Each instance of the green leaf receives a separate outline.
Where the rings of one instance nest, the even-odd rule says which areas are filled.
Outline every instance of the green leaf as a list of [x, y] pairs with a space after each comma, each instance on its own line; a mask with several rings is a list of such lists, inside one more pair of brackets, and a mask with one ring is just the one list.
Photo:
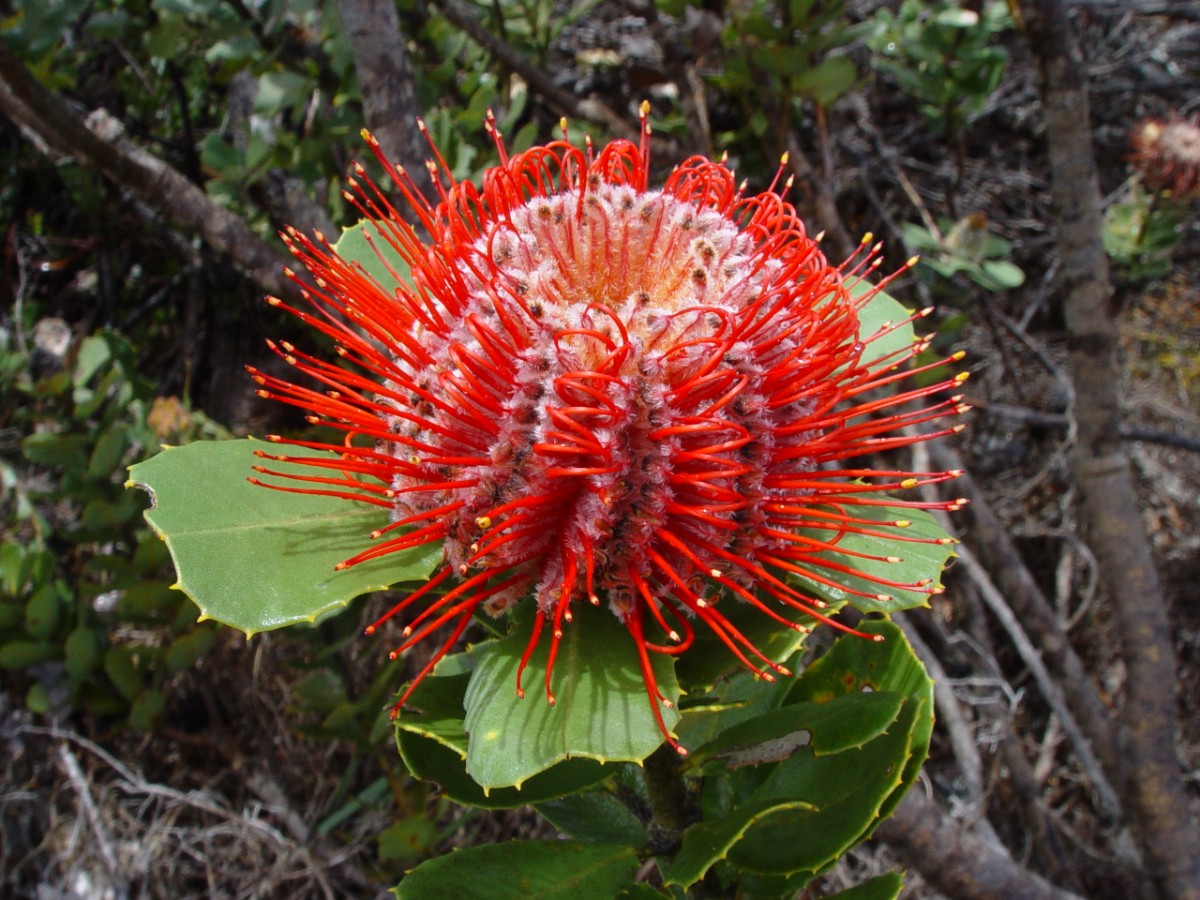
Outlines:
[[118, 645], [109, 648], [104, 657], [104, 670], [121, 696], [131, 703], [140, 691], [142, 686], [142, 676], [139, 670], [140, 653], [137, 649], [129, 646]]
[[168, 671], [175, 673], [181, 672], [190, 667], [202, 656], [210, 650], [216, 641], [217, 633], [214, 627], [201, 625], [186, 632], [175, 639], [169, 648], [165, 660]]
[[875, 824], [888, 816], [914, 782], [927, 756], [933, 729], [933, 683], [900, 628], [888, 621], [865, 621], [859, 626], [859, 630], [884, 637], [882, 642], [845, 638], [837, 642], [829, 652], [810, 667], [789, 693], [787, 702], [824, 701], [840, 695], [865, 691], [897, 692], [916, 699], [920, 704], [913, 731], [912, 748], [899, 784], [883, 806]]
[[775, 762], [788, 758], [801, 747], [807, 747], [817, 756], [837, 753], [860, 747], [882, 734], [897, 717], [904, 697], [888, 691], [846, 695], [821, 703], [801, 703], [788, 705], [729, 727], [715, 740], [695, 752], [693, 762], [713, 758], [729, 768]]
[[308, 87], [307, 80], [297, 73], [282, 71], [265, 73], [259, 79], [257, 92], [254, 98], [254, 112], [262, 116], [272, 116], [283, 109], [297, 104], [306, 96]]
[[981, 265], [983, 272], [991, 278], [998, 286], [998, 290], [1011, 290], [1024, 283], [1025, 275], [1022, 269], [1007, 260], [985, 260]]
[[[507, 637], [483, 649], [467, 690], [465, 727], [470, 737], [466, 770], [484, 788], [519, 786], [528, 778], [564, 760], [582, 757], [605, 762], [618, 761], [641, 762], [665, 740], [654, 718], [640, 668], [636, 644], [626, 629], [609, 610], [579, 603], [573, 623], [565, 626], [553, 672], [554, 707], [546, 701], [544, 675], [550, 642], [547, 628], [523, 676], [528, 696], [522, 700], [516, 695], [517, 671], [532, 631], [536, 611], [529, 602], [516, 614], [516, 629]], [[680, 692], [670, 659], [651, 653], [658, 688], [676, 707]], [[678, 722], [677, 709], [659, 708], [668, 730]]]
[[423, 900], [434, 897], [453, 897], [457, 900], [573, 900], [616, 896], [623, 887], [632, 884], [640, 861], [632, 848], [615, 845], [592, 845], [563, 841], [511, 841], [503, 843], [464, 849], [423, 863], [403, 879], [395, 890], [398, 900]]
[[36, 640], [50, 640], [57, 628], [62, 608], [58, 587], [51, 583], [46, 583], [34, 591], [25, 608], [24, 624], [27, 634]]
[[13, 670], [19, 670], [58, 657], [60, 648], [54, 643], [40, 642], [24, 640], [14, 640], [0, 645], [0, 669]]
[[159, 690], [147, 689], [137, 696], [131, 704], [128, 721], [132, 728], [147, 732], [153, 730], [165, 707], [165, 698]]
[[344, 229], [340, 238], [334, 246], [334, 250], [346, 261], [357, 263], [390, 294], [397, 284], [409, 278], [410, 266], [387, 240], [377, 224], [365, 219], [353, 226]]
[[130, 439], [125, 425], [117, 423], [101, 434], [92, 452], [88, 463], [86, 475], [93, 478], [108, 478], [116, 471], [130, 444]]
[[[911, 346], [917, 339], [912, 323], [906, 321], [912, 315], [911, 311], [884, 291], [878, 289], [864, 307], [859, 310], [859, 338], [867, 343], [863, 352], [862, 363], [873, 368], [876, 360], [880, 360], [895, 352]], [[847, 288], [852, 296], [858, 298], [876, 288], [863, 279], [847, 282]], [[887, 329], [892, 329], [878, 337], [874, 336]], [[905, 324], [894, 327], [899, 321]], [[893, 360], [885, 365], [895, 365]]]
[[[199, 605], [203, 618], [213, 619], [251, 634], [301, 622], [309, 622], [363, 594], [400, 582], [426, 579], [442, 557], [439, 546], [426, 546], [384, 556], [335, 573], [334, 565], [371, 546], [370, 532], [388, 524], [387, 512], [371, 504], [274, 490], [248, 483], [256, 449], [273, 449], [273, 445], [249, 439], [198, 443], [170, 449], [130, 468], [130, 483], [150, 491], [154, 506], [144, 514], [153, 528], [166, 540], [179, 576], [179, 587]], [[312, 473], [311, 467], [272, 461], [272, 469]], [[314, 456], [334, 456], [304, 450]]]
[[666, 894], [657, 890], [649, 884], [642, 882], [637, 882], [626, 887], [616, 896], [616, 900], [661, 900]]
[[294, 695], [298, 701], [309, 709], [319, 712], [327, 713], [348, 700], [345, 683], [341, 675], [328, 668], [322, 668], [313, 672], [294, 688]]
[[537, 804], [536, 810], [561, 832], [592, 843], [613, 843], [637, 848], [643, 846], [647, 840], [646, 828], [624, 803], [608, 792], [588, 792], [560, 798]]
[[766, 874], [788, 874], [799, 871], [818, 871], [868, 835], [878, 821], [884, 805], [902, 781], [905, 765], [911, 754], [915, 730], [920, 714], [921, 700], [909, 697], [889, 730], [861, 748], [819, 758], [804, 750], [780, 765], [754, 796], [790, 802], [800, 797], [817, 807], [813, 812], [792, 811], [765, 819], [731, 850], [730, 858], [745, 869]]
[[[565, 761], [529, 778], [520, 788], [504, 787], [485, 790], [466, 771], [468, 739], [463, 723], [465, 694], [471, 677], [469, 672], [439, 675], [444, 666], [439, 666], [435, 673], [422, 682], [409, 699], [404, 712], [395, 722], [398, 747], [408, 769], [416, 777], [438, 783], [447, 797], [460, 804], [485, 808], [512, 808], [564, 796], [595, 785], [607, 778], [611, 772], [594, 760], [579, 759]], [[459, 654], [446, 660], [460, 659], [469, 654]]]
[[829, 896], [828, 900], [897, 900], [904, 886], [904, 878], [898, 873], [888, 873], [875, 877], [856, 886]]
[[53, 467], [62, 467], [73, 470], [82, 470], [87, 466], [90, 441], [86, 435], [58, 434], [46, 432], [29, 435], [21, 441], [22, 452], [26, 459], [35, 464]]
[[[748, 871], [774, 876], [819, 871], [873, 831], [912, 783], [927, 753], [932, 724], [932, 683], [897, 627], [889, 622], [866, 621], [862, 630], [885, 637], [883, 642], [845, 636], [792, 685], [784, 706], [770, 714], [732, 726], [700, 753], [745, 745], [745, 738], [794, 734], [793, 715], [808, 715], [815, 735], [826, 727], [833, 729], [821, 741], [793, 742], [781, 762], [730, 773], [731, 777], [747, 771], [760, 777], [738, 782], [749, 795], [710, 807], [718, 816], [685, 831], [682, 849], [663, 875], [668, 883], [685, 887], [699, 880], [712, 865], [725, 858]], [[798, 704], [828, 704], [847, 703], [848, 718], [830, 707], [825, 726], [816, 726], [815, 709], [805, 708], [802, 714], [792, 712]], [[876, 714], [890, 715], [897, 698], [902, 701], [891, 722], [867, 721]], [[777, 730], [768, 723], [772, 715], [781, 722]]]
[[663, 874], [665, 883], [686, 888], [700, 880], [714, 863], [727, 857], [729, 852], [755, 824], [774, 816], [785, 816], [794, 812], [814, 812], [814, 807], [800, 800], [784, 801], [769, 798], [743, 804], [730, 815], [713, 822], [705, 822], [691, 827], [685, 833], [682, 846], [675, 858], [667, 866]]
[[[881, 523], [876, 529], [887, 537], [851, 532], [844, 533], [837, 544], [838, 552], [822, 552], [819, 559], [845, 566], [859, 574], [833, 573], [839, 586], [833, 587], [797, 574], [790, 575], [791, 580], [802, 588], [835, 605], [848, 603], [862, 612], [891, 612], [928, 605], [928, 592], [894, 585], [914, 584], [926, 578], [936, 585], [949, 558], [953, 556], [953, 541], [932, 516], [925, 510], [866, 505], [853, 507], [855, 516]], [[830, 538], [827, 530], [803, 530], [799, 532], [825, 542]], [[899, 528], [883, 524], [900, 520], [912, 522], [909, 527]], [[862, 498], [888, 499], [886, 495], [862, 494]], [[852, 554], [866, 554], [877, 559], [863, 558]], [[887, 562], [888, 558], [899, 558], [900, 562]], [[870, 596], [860, 596], [850, 591], [859, 591]]]
[[26, 556], [25, 549], [21, 544], [6, 542], [0, 546], [0, 591], [7, 597], [15, 597], [23, 590], [27, 575], [25, 560]]
[[829, 56], [818, 65], [808, 68], [795, 77], [792, 83], [793, 90], [822, 106], [829, 106], [853, 87], [857, 74], [853, 61], [848, 56]]
[[438, 841], [438, 830], [434, 822], [422, 816], [417, 816], [394, 823], [378, 835], [377, 839], [380, 859], [411, 863], [431, 854]]
[[800, 678], [792, 685], [785, 702], [789, 704], [804, 702], [824, 703], [838, 697], [866, 692], [885, 691], [932, 700], [932, 684], [926, 671], [899, 627], [891, 622], [880, 620], [866, 620], [858, 628], [868, 634], [881, 636], [884, 640], [878, 641], [846, 636], [834, 643], [830, 650], [808, 667]]
[[95, 628], [82, 625], [72, 631], [64, 641], [65, 669], [72, 679], [81, 679], [88, 675], [99, 665], [103, 651], [103, 644], [100, 632]]

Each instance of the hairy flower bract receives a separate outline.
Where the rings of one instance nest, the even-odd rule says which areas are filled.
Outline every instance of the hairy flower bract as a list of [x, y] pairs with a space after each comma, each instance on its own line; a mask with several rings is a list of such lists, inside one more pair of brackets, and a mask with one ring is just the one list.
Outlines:
[[[879, 266], [868, 244], [847, 264], [830, 265], [781, 192], [747, 195], [724, 164], [697, 157], [678, 165], [659, 188], [650, 185], [650, 131], [643, 106], [641, 141], [579, 147], [564, 139], [510, 157], [489, 120], [500, 160], [477, 186], [452, 180], [442, 159], [430, 165], [440, 200], [435, 206], [366, 138], [412, 212], [412, 227], [358, 166], [346, 196], [371, 223], [366, 236], [405, 260], [411, 272], [380, 281], [337, 254], [323, 236], [288, 230], [285, 240], [314, 280], [300, 286], [312, 309], [287, 309], [335, 341], [339, 361], [321, 360], [287, 343], [271, 345], [302, 377], [299, 384], [251, 369], [261, 394], [308, 410], [310, 422], [341, 431], [345, 440], [325, 443], [270, 436], [287, 454], [263, 454], [268, 486], [377, 504], [391, 510], [392, 521], [340, 568], [437, 541], [445, 563], [426, 584], [399, 602], [369, 630], [406, 608], [414, 611], [394, 656], [435, 635], [438, 646], [412, 687], [453, 647], [479, 609], [496, 616], [520, 603], [536, 603], [539, 614], [515, 686], [539, 641], [550, 641], [544, 693], [552, 704], [556, 649], [578, 603], [604, 604], [624, 623], [637, 649], [652, 709], [665, 735], [650, 654], [684, 654], [700, 628], [711, 629], [739, 662], [767, 679], [786, 670], [745, 637], [726, 612], [744, 604], [788, 630], [826, 619], [824, 602], [797, 586], [796, 575], [834, 588], [861, 572], [832, 555], [845, 535], [856, 532], [907, 541], [907, 521], [864, 516], [866, 506], [954, 508], [959, 501], [932, 503], [881, 496], [954, 476], [872, 468], [862, 458], [960, 428], [920, 426], [966, 409], [953, 390], [964, 374], [908, 388], [909, 360], [929, 346], [922, 341], [879, 355], [871, 346], [903, 322], [863, 335], [858, 314], [875, 293], [860, 280]], [[877, 586], [870, 599], [885, 599], [892, 589], [935, 593], [933, 582], [900, 583], [864, 575]], [[269, 459], [310, 464], [310, 475], [288, 475], [270, 468]]]

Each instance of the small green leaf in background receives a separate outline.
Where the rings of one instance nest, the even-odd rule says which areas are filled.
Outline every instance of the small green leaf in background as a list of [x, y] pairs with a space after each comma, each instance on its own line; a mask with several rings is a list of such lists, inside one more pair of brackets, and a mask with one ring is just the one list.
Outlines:
[[392, 860], [410, 864], [430, 855], [438, 842], [438, 830], [433, 822], [421, 815], [410, 818], [394, 823], [379, 834], [377, 840], [380, 860]]
[[[663, 736], [652, 714], [634, 640], [625, 627], [608, 609], [578, 603], [573, 622], [565, 627], [553, 673], [554, 707], [548, 704], [543, 683], [550, 638], [547, 628], [523, 675], [524, 700], [516, 695], [516, 674], [531, 633], [537, 609], [529, 602], [516, 614], [517, 626], [511, 634], [482, 651], [466, 692], [466, 729], [470, 737], [466, 769], [485, 788], [518, 786], [534, 775], [566, 759], [589, 758], [604, 762], [618, 761], [641, 762], [663, 743]], [[677, 706], [680, 693], [671, 659], [658, 654], [650, 654], [660, 692]], [[679, 717], [678, 709], [659, 708], [667, 729], [673, 728]]]
[[[309, 622], [363, 594], [401, 582], [425, 579], [442, 558], [440, 546], [428, 546], [384, 556], [336, 573], [335, 565], [371, 546], [370, 532], [388, 524], [387, 512], [373, 505], [328, 497], [287, 493], [248, 483], [257, 448], [277, 452], [277, 445], [247, 439], [196, 443], [169, 449], [130, 469], [130, 484], [148, 489], [155, 505], [144, 515], [154, 529], [166, 540], [177, 569], [181, 589], [196, 602], [204, 616], [251, 634], [300, 622]], [[272, 461], [274, 469], [312, 474], [310, 467]], [[306, 450], [304, 456], [334, 456]]]
[[398, 900], [427, 900], [431, 898], [452, 897], [456, 900], [579, 900], [614, 897], [625, 887], [632, 884], [640, 862], [634, 850], [621, 845], [593, 845], [563, 841], [511, 841], [502, 843], [465, 849], [423, 863], [403, 879], [395, 890]]

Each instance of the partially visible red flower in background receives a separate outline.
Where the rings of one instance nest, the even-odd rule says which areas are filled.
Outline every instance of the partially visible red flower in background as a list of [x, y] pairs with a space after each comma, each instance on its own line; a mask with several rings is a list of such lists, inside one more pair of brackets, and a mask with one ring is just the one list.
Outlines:
[[1200, 117], [1184, 118], [1173, 114], [1169, 119], [1151, 118], [1138, 123], [1131, 132], [1130, 140], [1135, 152], [1131, 156], [1131, 163], [1147, 184], [1154, 188], [1168, 191], [1176, 198], [1181, 200], [1200, 197]]
[[[952, 509], [962, 501], [933, 503], [878, 497], [956, 475], [870, 468], [856, 459], [957, 430], [954, 425], [917, 436], [916, 427], [966, 409], [953, 390], [966, 375], [898, 390], [914, 373], [937, 367], [902, 368], [928, 344], [920, 341], [877, 359], [870, 347], [888, 331], [861, 335], [858, 313], [872, 295], [854, 296], [849, 288], [879, 265], [867, 248], [842, 266], [830, 266], [790, 205], [775, 191], [747, 197], [726, 166], [696, 156], [676, 167], [660, 190], [649, 186], [650, 131], [643, 106], [641, 144], [618, 140], [598, 151], [561, 140], [511, 157], [489, 120], [500, 159], [478, 187], [451, 178], [441, 157], [429, 165], [441, 198], [435, 209], [367, 134], [367, 141], [430, 237], [422, 240], [358, 166], [347, 196], [412, 271], [383, 284], [335, 253], [325, 238], [289, 230], [285, 240], [316, 281], [302, 289], [313, 310], [286, 309], [334, 339], [342, 362], [328, 363], [285, 343], [270, 346], [321, 390], [251, 371], [262, 395], [309, 410], [309, 421], [345, 433], [344, 444], [268, 438], [295, 449], [265, 458], [310, 464], [313, 474], [298, 477], [258, 466], [280, 489], [344, 497], [389, 508], [394, 521], [341, 568], [431, 542], [442, 542], [445, 562], [429, 582], [390, 609], [370, 630], [404, 609], [420, 604], [394, 657], [440, 631], [440, 645], [396, 708], [460, 638], [477, 609], [498, 615], [527, 599], [540, 610], [517, 680], [546, 630], [550, 643], [544, 688], [551, 704], [554, 658], [576, 603], [606, 604], [627, 628], [636, 647], [654, 715], [670, 743], [649, 653], [681, 654], [693, 643], [697, 623], [713, 631], [743, 665], [767, 679], [787, 670], [758, 650], [721, 611], [729, 604], [748, 604], [783, 628], [799, 629], [797, 611], [826, 622], [823, 602], [795, 587], [794, 574], [834, 587], [859, 571], [832, 557], [843, 535], [855, 532], [908, 541], [906, 519], [878, 522], [861, 511], [870, 506]], [[863, 575], [879, 585], [874, 600], [895, 589], [934, 593], [931, 581], [903, 584]], [[332, 450], [338, 459], [305, 457], [304, 450]]]

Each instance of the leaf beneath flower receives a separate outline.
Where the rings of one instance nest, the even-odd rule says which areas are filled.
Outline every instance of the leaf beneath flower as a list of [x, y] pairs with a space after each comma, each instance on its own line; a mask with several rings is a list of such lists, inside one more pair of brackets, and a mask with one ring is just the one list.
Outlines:
[[[911, 311], [883, 290], [877, 292], [859, 312], [859, 336], [861, 340], [869, 340], [882, 329], [894, 328], [887, 333], [869, 342], [863, 352], [863, 362], [869, 364], [894, 352], [911, 346], [916, 340], [915, 330], [911, 322], [893, 328], [898, 322], [904, 322], [912, 315]], [[874, 288], [868, 281], [860, 280], [847, 285], [850, 294], [857, 298]]]
[[410, 266], [387, 241], [378, 225], [370, 220], [363, 219], [354, 225], [344, 229], [333, 249], [344, 260], [360, 264], [367, 273], [389, 292], [397, 285], [410, 277]]
[[[518, 699], [516, 674], [531, 633], [535, 612], [531, 602], [517, 612], [514, 632], [482, 651], [466, 693], [466, 727], [469, 737], [466, 771], [484, 788], [519, 786], [527, 779], [564, 760], [584, 757], [604, 762], [641, 762], [663, 743], [663, 736], [653, 716], [642, 676], [635, 641], [610, 610], [576, 603], [573, 622], [565, 626], [554, 668], [552, 686], [557, 704], [549, 706], [543, 682], [551, 636], [547, 626], [522, 678], [527, 697]], [[677, 706], [680, 693], [671, 658], [650, 654], [660, 691]], [[673, 728], [679, 717], [678, 710], [659, 707], [667, 728]]]
[[[281, 492], [248, 483], [257, 449], [274, 450], [274, 445], [250, 439], [194, 443], [165, 451], [130, 468], [130, 484], [149, 491], [154, 506], [144, 514], [152, 527], [166, 541], [178, 573], [178, 585], [200, 608], [202, 615], [250, 634], [309, 621], [362, 595], [400, 582], [425, 580], [442, 557], [439, 544], [391, 554], [336, 573], [335, 565], [371, 546], [370, 532], [389, 523], [387, 512], [373, 505], [328, 497]], [[272, 462], [272, 468], [310, 473], [312, 468]]]
[[439, 669], [419, 685], [410, 698], [403, 713], [395, 721], [397, 742], [402, 756], [410, 772], [416, 777], [438, 783], [447, 797], [460, 804], [493, 809], [513, 808], [569, 795], [602, 782], [611, 775], [611, 771], [590, 759], [567, 760], [533, 776], [518, 789], [511, 787], [484, 790], [465, 770], [468, 740], [463, 721], [463, 699], [470, 677], [469, 673], [441, 675]]
[[[924, 510], [873, 506], [848, 507], [853, 516], [881, 523], [874, 529], [890, 536], [881, 537], [847, 531], [837, 543], [838, 551], [822, 553], [821, 558], [862, 574], [823, 571], [815, 566], [814, 571], [838, 583], [836, 588], [800, 575], [790, 575], [793, 584], [833, 605], [849, 604], [864, 613], [876, 612], [889, 613], [929, 605], [929, 593], [879, 583], [866, 576], [872, 576], [899, 584], [913, 584], [927, 578], [932, 586], [940, 583], [942, 572], [948, 560], [954, 555], [953, 543], [936, 543], [950, 537], [934, 517]], [[828, 530], [800, 530], [818, 540], [830, 540]], [[883, 524], [904, 519], [912, 523], [908, 528], [899, 529]], [[888, 500], [888, 494], [862, 494], [863, 499]], [[869, 559], [851, 555], [855, 552], [884, 559]], [[898, 557], [901, 562], [886, 562], [887, 557]], [[872, 596], [860, 596], [850, 591], [859, 591]], [[880, 594], [889, 595], [889, 599], [879, 599]]]

